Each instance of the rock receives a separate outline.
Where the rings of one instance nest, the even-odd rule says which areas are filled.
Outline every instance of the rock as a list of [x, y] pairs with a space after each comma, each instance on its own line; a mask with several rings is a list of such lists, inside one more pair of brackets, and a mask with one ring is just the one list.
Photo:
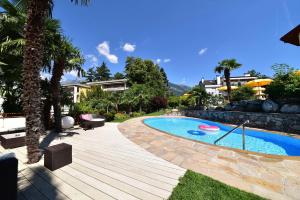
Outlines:
[[74, 122], [75, 122], [73, 117], [67, 116], [63, 117], [61, 120], [62, 124], [62, 128], [65, 129], [66, 129], [70, 128], [74, 126]]
[[232, 107], [230, 103], [228, 103], [224, 108], [225, 111], [231, 111]]
[[269, 99], [268, 99], [264, 101], [262, 105], [262, 108], [264, 112], [278, 112], [279, 110], [279, 104], [278, 104], [273, 101]]
[[250, 112], [260, 112], [262, 109], [262, 103], [264, 103], [260, 100], [250, 100], [252, 101], [247, 101], [246, 105], [244, 109], [245, 111]]
[[300, 105], [298, 104], [285, 104], [281, 107], [280, 112], [285, 113], [300, 113]]
[[219, 111], [223, 111], [225, 109], [221, 107], [216, 107], [215, 110]]

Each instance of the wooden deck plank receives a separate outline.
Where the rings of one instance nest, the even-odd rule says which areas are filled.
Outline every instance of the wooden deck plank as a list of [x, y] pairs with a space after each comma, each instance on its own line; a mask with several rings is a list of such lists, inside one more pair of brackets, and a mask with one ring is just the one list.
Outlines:
[[[55, 185], [57, 189], [67, 196], [68, 198], [76, 200], [91, 200], [91, 198], [86, 195], [78, 190], [72, 186], [68, 184], [58, 177], [54, 175], [51, 171], [43, 167], [42, 168], [41, 160], [40, 162], [35, 164], [29, 165], [25, 165], [21, 162], [19, 162], [19, 165], [23, 166], [27, 166], [22, 168], [27, 169], [33, 170], [32, 171], [32, 172], [37, 174], [43, 178], [46, 181]], [[22, 158], [20, 161], [26, 161], [26, 157], [21, 150], [18, 154], [19, 159]], [[20, 184], [21, 180], [19, 180]], [[23, 174], [22, 175], [24, 178]]]
[[128, 184], [133, 185], [151, 193], [164, 198], [170, 194], [170, 192], [166, 190], [159, 188], [159, 184], [157, 187], [150, 185], [146, 183], [133, 178], [131, 177], [133, 176], [126, 176], [122, 174], [111, 171], [96, 165], [88, 162], [88, 160], [83, 161], [76, 158], [74, 158], [74, 162], [84, 165], [100, 173], [102, 173], [106, 174], [111, 177], [116, 179], [121, 180], [128, 183]]
[[61, 169], [61, 170], [65, 172], [73, 175], [82, 180], [86, 183], [103, 192], [116, 199], [132, 200], [136, 200], [139, 198], [137, 198], [110, 185], [105, 183], [105, 182], [100, 181], [97, 179], [91, 176], [85, 174], [80, 171], [73, 168], [69, 166], [67, 166]]
[[102, 148], [104, 147], [93, 148], [93, 150], [85, 148], [88, 144], [79, 144], [74, 147], [80, 146], [80, 150], [82, 151], [86, 151], [103, 155], [104, 156], [112, 156], [117, 158], [118, 159], [125, 160], [136, 163], [141, 163], [146, 166], [150, 166], [155, 168], [161, 170], [172, 173], [173, 174], [182, 175], [185, 171], [185, 170], [178, 168], [172, 168], [167, 165], [161, 164], [163, 162], [157, 162], [156, 160], [152, 160], [146, 159], [145, 158], [137, 160], [135, 156], [129, 153], [125, 154], [124, 155], [125, 150], [123, 153], [117, 152], [113, 152], [110, 150]]
[[[134, 148], [122, 148], [122, 146], [118, 146], [118, 148], [113, 151], [117, 154], [118, 154], [131, 156], [136, 158], [136, 156], [141, 156], [140, 160], [144, 160], [158, 163], [159, 164], [170, 167], [176, 169], [181, 170], [183, 169], [166, 161], [162, 159], [157, 157], [138, 146], [137, 146]], [[92, 145], [103, 150], [112, 150], [111, 145], [104, 145], [102, 141], [101, 143], [101, 140], [96, 140], [91, 137], [92, 138], [83, 138], [79, 140], [74, 140], [75, 144], [77, 142], [79, 142], [83, 144], [87, 144], [87, 146], [85, 145], [87, 147], [91, 145]], [[101, 146], [98, 145], [101, 144]]]
[[76, 163], [71, 163], [73, 164], [69, 166], [85, 174], [91, 175], [93, 177], [108, 184], [114, 186], [112, 187], [118, 188], [118, 189], [133, 195], [138, 198], [143, 200], [147, 200], [151, 199], [152, 200], [156, 200], [161, 199], [160, 197], [156, 196], [145, 191], [135, 187], [128, 184], [112, 178], [103, 174], [97, 172], [85, 166], [80, 165]]
[[81, 153], [76, 155], [73, 157], [78, 157], [82, 158], [86, 157], [93, 160], [98, 161], [97, 163], [103, 167], [111, 169], [111, 166], [116, 167], [120, 169], [126, 170], [128, 173], [129, 171], [136, 174], [143, 174], [143, 176], [156, 180], [162, 183], [166, 183], [171, 185], [179, 183], [178, 182], [178, 180], [173, 177], [173, 178], [168, 177], [163, 175], [163, 173], [158, 173], [151, 171], [148, 169], [144, 169], [142, 166], [138, 165], [134, 165], [131, 163], [129, 164], [125, 162], [121, 162], [108, 158], [104, 158], [101, 156], [90, 155], [92, 154], [90, 153]]
[[7, 151], [15, 152], [19, 162], [19, 175], [18, 180], [20, 200], [51, 199], [74, 199], [79, 200], [102, 199], [106, 200], [119, 199], [126, 199], [135, 200], [139, 199], [146, 200], [152, 200], [167, 199], [178, 182], [178, 178], [184, 174], [186, 170], [179, 167], [152, 154], [124, 137], [117, 129], [117, 124], [108, 123], [103, 127], [88, 131], [74, 130], [80, 134], [76, 134], [71, 137], [62, 137], [51, 142], [52, 145], [64, 142], [73, 145], [73, 163], [69, 165], [54, 171], [51, 171], [43, 167], [43, 159], [37, 163], [31, 165], [27, 165], [26, 147], [22, 147]]

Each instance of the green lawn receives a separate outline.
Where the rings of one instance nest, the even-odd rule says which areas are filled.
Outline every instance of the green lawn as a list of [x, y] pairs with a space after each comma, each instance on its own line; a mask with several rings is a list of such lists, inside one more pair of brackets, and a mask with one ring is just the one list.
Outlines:
[[264, 198], [258, 196], [238, 189], [227, 185], [206, 176], [196, 173], [192, 171], [188, 170], [184, 176], [180, 180], [180, 182], [173, 191], [173, 192], [169, 200], [260, 200]]
[[[165, 111], [164, 110], [160, 110], [160, 111], [149, 113], [142, 116], [159, 116], [165, 114]], [[120, 122], [120, 123], [133, 118], [135, 117], [129, 117], [131, 118], [121, 119], [115, 119], [111, 122]]]

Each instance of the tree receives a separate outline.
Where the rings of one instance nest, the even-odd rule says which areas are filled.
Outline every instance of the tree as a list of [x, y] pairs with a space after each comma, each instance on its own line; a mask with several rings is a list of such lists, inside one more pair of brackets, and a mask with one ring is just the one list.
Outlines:
[[220, 73], [224, 72], [224, 75], [226, 83], [227, 88], [228, 98], [229, 102], [231, 102], [231, 92], [230, 75], [231, 71], [240, 67], [241, 65], [240, 63], [236, 63], [238, 62], [234, 59], [226, 59], [218, 63], [218, 66], [215, 67], [215, 72]]
[[245, 73], [250, 74], [250, 76], [258, 77], [260, 79], [268, 78], [268, 76], [256, 71], [256, 70], [253, 69], [248, 71]]
[[110, 79], [111, 74], [109, 68], [107, 67], [105, 62], [103, 62], [100, 67], [97, 67], [95, 71], [96, 71], [96, 80], [99, 81], [106, 81]]
[[296, 103], [300, 102], [300, 75], [296, 73], [295, 69], [285, 64], [277, 64], [272, 66], [272, 70], [273, 69], [275, 73], [274, 78], [270, 85], [266, 86], [266, 90], [265, 93], [269, 96], [267, 97], [276, 101], [283, 101], [292, 103]]
[[188, 100], [193, 100], [191, 101], [195, 103], [195, 105], [196, 108], [200, 108], [206, 104], [209, 97], [209, 96], [204, 87], [199, 85], [192, 88], [192, 90], [187, 94], [191, 94], [188, 96]]
[[54, 62], [52, 72], [52, 76], [50, 81], [52, 102], [54, 110], [54, 127], [57, 133], [61, 132], [62, 127], [61, 126], [61, 91], [60, 93], [61, 87], [60, 82], [65, 70], [66, 71], [76, 71], [79, 76], [84, 74], [84, 71], [81, 66], [84, 62], [83, 56], [80, 53], [79, 49], [74, 47], [69, 40], [64, 37], [60, 37], [59, 43], [53, 57]]
[[89, 68], [86, 73], [86, 76], [85, 76], [88, 81], [91, 82], [95, 81], [96, 79], [96, 73], [94, 69], [94, 67], [90, 68]]
[[11, 3], [7, 0], [0, 0], [0, 7], [2, 8], [2, 12], [0, 14], [0, 60], [2, 61], [0, 64], [0, 93], [4, 100], [2, 106], [4, 112], [15, 112], [19, 113], [22, 112], [21, 99], [21, 68], [23, 57], [23, 53], [22, 49], [24, 45], [23, 34], [23, 27], [25, 22], [26, 16], [24, 13], [18, 11], [16, 7]]
[[147, 67], [143, 60], [141, 58], [127, 57], [125, 68], [125, 70], [126, 76], [130, 85], [137, 84], [144, 84], [146, 80], [147, 76]]
[[255, 91], [250, 87], [246, 86], [242, 86], [232, 92], [232, 101], [233, 101], [250, 100], [255, 98]]
[[[43, 57], [44, 47], [43, 43], [44, 35], [44, 26], [45, 18], [50, 15], [53, 3], [52, 0], [19, 0], [18, 5], [27, 5], [27, 15], [25, 33], [25, 38], [26, 44], [24, 50], [24, 54], [22, 74], [23, 90], [23, 110], [25, 115], [26, 121], [26, 141], [27, 149], [28, 163], [34, 163], [38, 161], [40, 157], [39, 144], [39, 137], [42, 132], [41, 113], [41, 93], [39, 79], [40, 81], [40, 70], [42, 66], [43, 62]], [[90, 0], [81, 0], [81, 4], [87, 4]], [[79, 0], [71, 0], [72, 2], [79, 3]]]
[[119, 72], [115, 73], [113, 78], [116, 80], [123, 79], [125, 78], [125, 75], [122, 73]]
[[160, 72], [163, 78], [163, 80], [166, 85], [167, 87], [169, 82], [168, 80], [166, 72], [165, 74], [164, 68], [160, 68]]
[[166, 96], [167, 94], [167, 86], [166, 77], [163, 76], [167, 74], [161, 72], [161, 68], [151, 60], [144, 60], [140, 58], [128, 57], [126, 61], [125, 71], [128, 82], [129, 85], [140, 84], [144, 84], [150, 89], [153, 96]]

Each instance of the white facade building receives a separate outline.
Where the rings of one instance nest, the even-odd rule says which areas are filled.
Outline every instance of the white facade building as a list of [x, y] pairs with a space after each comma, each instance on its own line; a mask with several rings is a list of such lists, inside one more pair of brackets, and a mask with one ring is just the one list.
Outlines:
[[[199, 84], [203, 85], [204, 86], [207, 93], [214, 95], [227, 95], [226, 92], [220, 92], [217, 88], [224, 86], [226, 86], [226, 82], [225, 77], [221, 77], [218, 75], [217, 75], [215, 80], [204, 80], [204, 78], [202, 78]], [[242, 76], [236, 76], [230, 77], [231, 86], [241, 86], [245, 84], [250, 81], [257, 79], [257, 77], [251, 76], [249, 75], [251, 74], [245, 74]]]

